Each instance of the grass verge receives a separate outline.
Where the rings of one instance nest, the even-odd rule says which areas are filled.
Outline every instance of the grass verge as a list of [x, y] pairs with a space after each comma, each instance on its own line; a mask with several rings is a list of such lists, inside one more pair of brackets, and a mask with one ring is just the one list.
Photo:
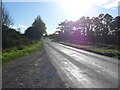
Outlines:
[[44, 41], [41, 41], [37, 42], [37, 43], [25, 48], [21, 50], [16, 50], [9, 52], [2, 53], [2, 63], [5, 63], [9, 61], [17, 58], [22, 56], [27, 55], [38, 50], [42, 48], [42, 42]]
[[120, 51], [116, 49], [113, 48], [109, 49], [108, 47], [104, 46], [105, 47], [101, 46], [101, 47], [97, 45], [97, 44], [93, 46], [94, 45], [80, 45], [71, 43], [63, 42], [57, 42], [59, 43], [70, 46], [80, 49], [88, 51], [99, 54], [111, 57], [115, 58], [120, 59]]

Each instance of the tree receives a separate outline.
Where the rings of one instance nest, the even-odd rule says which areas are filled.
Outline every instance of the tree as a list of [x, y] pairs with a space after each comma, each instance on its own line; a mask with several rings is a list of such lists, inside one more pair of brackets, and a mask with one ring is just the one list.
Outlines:
[[108, 13], [106, 14], [101, 14], [97, 17], [91, 17], [93, 18], [83, 16], [83, 18], [82, 16], [79, 20], [73, 21], [68, 21], [66, 20], [60, 23], [58, 28], [56, 28], [61, 30], [61, 33], [60, 33], [55, 37], [59, 36], [61, 39], [61, 37], [64, 38], [60, 40], [64, 40], [68, 41], [71, 40], [78, 43], [85, 42], [96, 42], [110, 44], [120, 44], [120, 40], [119, 42], [118, 37], [120, 34], [120, 16], [118, 16], [114, 18], [109, 14]]
[[42, 34], [46, 34], [46, 28], [45, 24], [42, 20], [40, 16], [37, 16], [37, 17], [34, 21], [31, 27], [28, 28], [25, 32], [25, 34], [28, 38], [33, 39], [39, 39], [44, 35]]
[[2, 13], [2, 26], [8, 26], [9, 28], [9, 26], [14, 24], [13, 19], [10, 15], [6, 8], [5, 7], [3, 3], [2, 4], [1, 8], [2, 7], [1, 9]]
[[25, 36], [29, 38], [30, 39], [34, 39], [35, 37], [34, 28], [32, 27], [31, 27], [27, 28], [27, 30], [25, 32]]
[[108, 14], [108, 13], [104, 15], [103, 19], [105, 23], [104, 30], [105, 28], [104, 32], [105, 30], [104, 34], [107, 35], [108, 35], [108, 34], [110, 30], [110, 24], [113, 18], [110, 14]]
[[120, 22], [120, 16], [116, 16], [112, 22], [111, 22], [110, 26], [112, 33], [112, 37], [113, 37], [115, 42], [120, 45], [120, 41], [119, 37], [120, 33], [120, 24], [119, 26]]
[[2, 41], [2, 46], [3, 50], [9, 48], [17, 47], [17, 48], [23, 45], [29, 45], [31, 42], [32, 41], [28, 39], [28, 38], [21, 34], [20, 33], [19, 31], [15, 31], [17, 30], [10, 28], [12, 29], [9, 28], [7, 29], [2, 31], [2, 38], [3, 36]]
[[46, 28], [45, 24], [42, 20], [40, 16], [37, 16], [37, 17], [33, 23], [32, 26], [33, 27], [35, 28], [36, 32], [39, 32], [37, 33], [41, 36], [46, 33]]

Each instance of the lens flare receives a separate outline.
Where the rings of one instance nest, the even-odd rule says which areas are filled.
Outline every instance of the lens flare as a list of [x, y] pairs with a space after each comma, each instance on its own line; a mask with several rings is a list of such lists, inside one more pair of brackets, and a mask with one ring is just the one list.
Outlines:
[[63, 7], [67, 14], [68, 14], [75, 17], [76, 16], [83, 14], [86, 12], [87, 12], [87, 11], [91, 6], [92, 5], [90, 1], [86, 0], [65, 0], [61, 1], [61, 3]]

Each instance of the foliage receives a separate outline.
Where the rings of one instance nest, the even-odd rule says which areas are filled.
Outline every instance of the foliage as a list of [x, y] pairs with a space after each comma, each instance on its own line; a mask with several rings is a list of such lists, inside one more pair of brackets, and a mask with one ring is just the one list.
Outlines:
[[25, 32], [25, 36], [29, 38], [30, 39], [39, 39], [44, 35], [42, 34], [46, 33], [46, 29], [45, 25], [40, 16], [38, 16], [33, 23], [31, 27], [28, 28]]
[[[69, 46], [71, 46], [76, 48], [83, 49], [83, 50], [86, 50], [91, 52], [98, 53], [98, 54], [106, 55], [106, 56], [114, 57], [114, 58], [117, 58], [120, 59], [120, 50], [117, 50], [117, 46], [116, 45], [111, 45], [111, 46], [105, 44], [103, 45], [103, 44], [98, 44], [98, 43], [97, 44], [94, 43], [93, 45], [92, 43], [89, 43], [89, 45], [78, 45], [78, 44], [72, 44], [67, 42], [58, 42], [62, 44], [64, 44]], [[111, 47], [110, 49], [109, 47]], [[112, 46], [112, 47], [111, 47]]]
[[33, 52], [42, 48], [42, 41], [39, 42], [24, 49], [20, 50], [15, 50], [10, 52], [6, 52], [2, 54], [2, 63], [4, 63], [16, 58], [24, 55], [27, 55]]
[[81, 42], [95, 42], [99, 43], [114, 44], [119, 44], [120, 46], [120, 42], [118, 38], [118, 35], [120, 35], [120, 25], [119, 27], [120, 21], [120, 16], [118, 16], [114, 18], [109, 14], [108, 13], [106, 14], [101, 14], [97, 17], [91, 17], [93, 18], [88, 17], [84, 17], [84, 16], [79, 19], [80, 20], [74, 21], [70, 21], [66, 20], [60, 23], [58, 28], [56, 28], [60, 30], [58, 31], [57, 31], [53, 34], [50, 36], [55, 37], [56, 40], [67, 41], [75, 43], [81, 44]]
[[3, 52], [10, 52], [12, 50], [18, 50], [16, 49], [21, 50], [25, 48], [25, 47], [38, 41], [39, 41], [43, 34], [44, 33], [46, 33], [45, 29], [46, 31], [46, 29], [45, 25], [41, 19], [40, 16], [38, 16], [33, 23], [32, 26], [29, 27], [25, 32], [25, 34], [22, 34], [18, 31], [14, 29], [9, 27], [8, 25], [2, 24], [2, 44]]
[[8, 26], [13, 25], [14, 21], [13, 23], [13, 18], [11, 17], [9, 13], [5, 7], [3, 3], [2, 4], [1, 8], [2, 6], [1, 10], [2, 14], [2, 25], [4, 25]]
[[7, 29], [3, 28], [2, 35], [2, 46], [3, 50], [9, 48], [16, 47], [20, 47], [22, 45], [27, 45], [31, 44], [31, 42], [28, 38], [21, 34], [19, 33], [21, 32], [19, 32], [14, 29], [6, 28]]
[[[13, 25], [13, 19], [10, 15], [6, 8], [4, 6], [2, 2], [2, 9], [1, 7], [2, 15], [2, 50], [3, 48], [2, 53], [2, 57], [3, 63], [16, 58], [30, 53], [37, 50], [42, 47], [42, 42], [38, 42], [41, 38], [44, 33], [46, 34], [46, 28], [44, 23], [40, 17], [40, 16], [37, 17], [33, 23], [32, 26], [29, 27], [25, 32], [25, 34], [22, 34], [18, 31], [12, 28], [11, 29], [11, 25]], [[30, 45], [33, 44], [35, 45]], [[38, 44], [35, 44], [36, 43]]]

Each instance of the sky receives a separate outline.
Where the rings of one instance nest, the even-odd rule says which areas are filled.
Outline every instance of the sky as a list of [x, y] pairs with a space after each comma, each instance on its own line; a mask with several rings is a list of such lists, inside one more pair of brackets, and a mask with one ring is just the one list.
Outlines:
[[57, 27], [59, 23], [65, 20], [72, 21], [70, 20], [74, 21], [77, 20], [83, 16], [95, 17], [102, 13], [104, 14], [108, 13], [114, 17], [118, 16], [118, 0], [83, 0], [67, 0], [51, 1], [36, 0], [32, 1], [28, 0], [21, 1], [11, 0], [3, 0], [4, 4], [7, 9], [12, 17], [14, 18], [14, 25], [10, 27], [12, 27], [16, 29], [21, 28], [21, 33], [24, 33], [25, 30], [32, 25], [33, 22], [38, 15], [40, 15], [42, 20], [46, 24], [47, 30], [46, 30], [48, 34], [51, 34], [55, 32]]

